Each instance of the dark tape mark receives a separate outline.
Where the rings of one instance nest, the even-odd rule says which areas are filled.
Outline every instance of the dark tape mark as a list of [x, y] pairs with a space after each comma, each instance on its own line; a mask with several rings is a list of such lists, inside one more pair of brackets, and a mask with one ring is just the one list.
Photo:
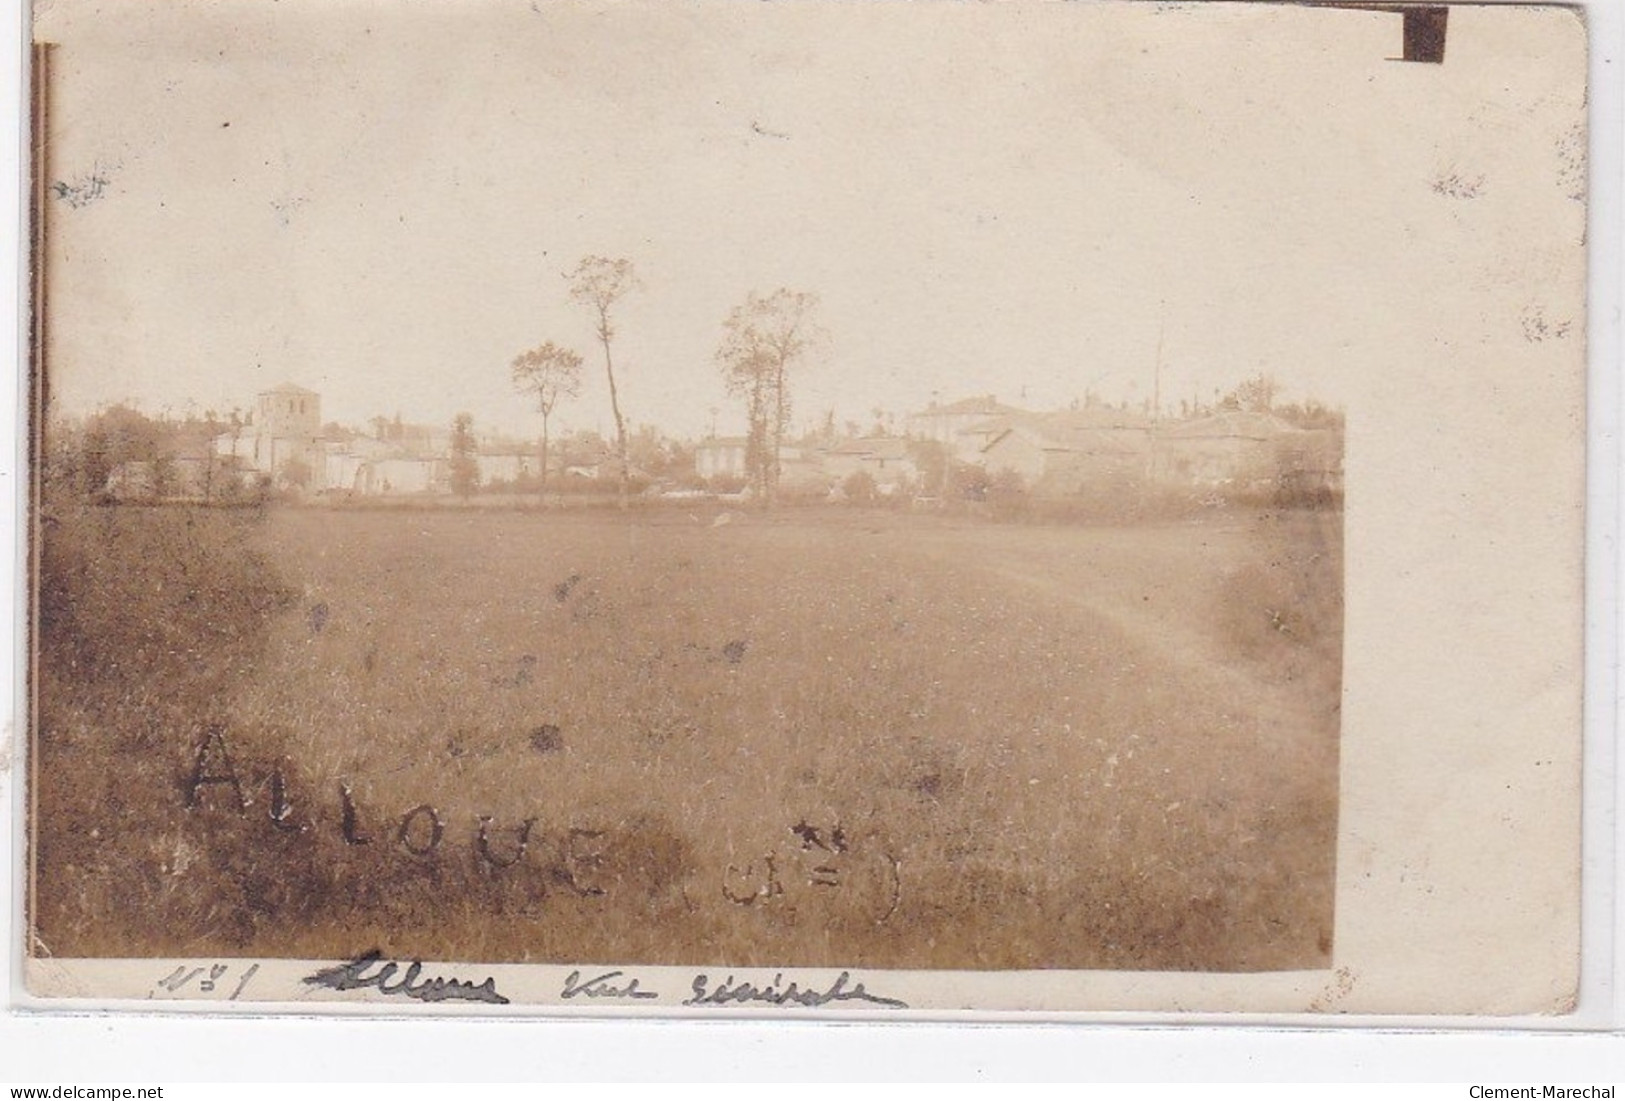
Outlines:
[[1449, 8], [1444, 7], [1403, 8], [1403, 61], [1442, 64], [1444, 59]]
[[1401, 57], [1391, 57], [1386, 60], [1437, 64], [1443, 64], [1449, 8], [1440, 6], [1414, 6], [1367, 2], [1363, 0], [1326, 0], [1311, 6], [1363, 11], [1374, 11], [1401, 15], [1403, 47]]

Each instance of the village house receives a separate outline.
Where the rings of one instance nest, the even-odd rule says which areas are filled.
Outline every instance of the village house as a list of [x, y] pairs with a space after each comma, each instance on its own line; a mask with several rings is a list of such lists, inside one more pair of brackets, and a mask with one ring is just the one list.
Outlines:
[[1289, 452], [1309, 434], [1269, 412], [1232, 410], [1165, 427], [1157, 436], [1156, 477], [1165, 482], [1202, 487], [1256, 487], [1275, 480], [1282, 455]]
[[[742, 437], [709, 437], [694, 444], [694, 473], [706, 482], [747, 482], [745, 458], [746, 438]], [[824, 453], [818, 448], [794, 447], [787, 443], [778, 449], [778, 489], [788, 492], [828, 492], [831, 478], [824, 464]]]
[[217, 455], [232, 457], [247, 468], [267, 476], [280, 488], [294, 486], [315, 491], [326, 488], [326, 447], [321, 428], [320, 398], [317, 393], [292, 383], [284, 383], [257, 394], [248, 424], [241, 429], [222, 434], [214, 440]]
[[1029, 423], [1033, 414], [1004, 414], [982, 419], [955, 432], [955, 442], [949, 453], [955, 461], [979, 464], [986, 447], [996, 438], [1012, 428]]
[[[557, 473], [566, 482], [610, 482], [618, 480], [620, 471], [620, 459], [616, 447], [594, 435], [582, 435], [563, 441], [560, 446], [557, 461]], [[556, 461], [550, 455], [550, 467]], [[629, 469], [629, 474], [636, 474], [636, 469]]]
[[323, 485], [328, 489], [354, 492], [363, 469], [369, 463], [383, 458], [390, 454], [390, 447], [381, 441], [358, 432], [342, 431], [326, 435], [325, 474]]
[[430, 457], [397, 456], [365, 462], [359, 466], [352, 488], [353, 492], [363, 495], [391, 495], [424, 494], [449, 491], [448, 460]]
[[796, 493], [816, 492], [823, 493], [828, 491], [831, 479], [826, 470], [822, 454], [816, 449], [786, 446], [779, 450], [779, 487], [781, 491]]
[[980, 464], [993, 476], [1008, 470], [1020, 476], [1024, 485], [1037, 494], [1057, 496], [1075, 493], [1089, 485], [1119, 485], [1149, 476], [1151, 463], [1151, 425], [1145, 418], [1129, 411], [1102, 406], [1047, 414], [1009, 418], [1000, 425], [979, 453]]
[[[1168, 487], [1266, 489], [1311, 501], [1342, 492], [1342, 430], [1304, 429], [1270, 412], [1230, 409], [1192, 419], [1161, 421], [1146, 412], [1092, 401], [1061, 411], [1030, 414], [1001, 405], [990, 395], [928, 409], [910, 418], [911, 438], [882, 434], [779, 449], [779, 489], [791, 493], [827, 494], [863, 473], [883, 496], [920, 487], [922, 441], [933, 441], [994, 478], [1008, 471], [1036, 496], [1066, 496], [1098, 488]], [[320, 395], [286, 382], [257, 395], [251, 416], [211, 440], [201, 436], [196, 455], [181, 452], [156, 462], [127, 462], [112, 472], [106, 492], [126, 500], [207, 499], [256, 481], [283, 489], [365, 495], [447, 494], [451, 490], [450, 429], [376, 416], [370, 433], [321, 424]], [[549, 486], [588, 491], [619, 479], [619, 454], [595, 432], [580, 432], [560, 439], [549, 452]], [[540, 454], [529, 441], [482, 438], [475, 454], [480, 485], [514, 485], [537, 478]], [[712, 436], [693, 446], [694, 473], [706, 482], [743, 484], [748, 480], [746, 438]], [[641, 483], [648, 474], [634, 466], [630, 475]]]
[[373, 418], [374, 435], [331, 426], [322, 428], [320, 398], [316, 392], [291, 383], [284, 383], [258, 394], [247, 422], [215, 437], [215, 454], [233, 459], [241, 469], [268, 480], [278, 489], [359, 494], [409, 494], [448, 491], [449, 429], [404, 423], [400, 418]]
[[492, 451], [482, 447], [475, 454], [475, 484], [481, 486], [510, 485], [533, 476], [537, 463], [536, 456], [527, 456], [519, 452]]
[[[742, 483], [748, 479], [746, 463], [747, 440], [743, 437], [709, 437], [696, 444], [694, 450], [695, 475], [708, 482], [719, 480]], [[831, 481], [820, 450], [788, 445], [779, 447], [779, 489], [793, 492], [815, 490], [821, 492], [828, 490]]]
[[396, 455], [420, 458], [443, 458], [450, 454], [451, 430], [445, 426], [405, 422], [398, 414], [392, 419], [377, 417], [372, 419], [376, 439], [389, 446]]
[[899, 437], [876, 436], [839, 441], [822, 450], [823, 471], [833, 485], [841, 485], [851, 476], [860, 472], [868, 474], [882, 493], [888, 494], [903, 486], [915, 483], [918, 478], [918, 468], [909, 450], [909, 440]]
[[536, 478], [539, 467], [539, 453], [534, 446], [506, 441], [489, 443], [478, 448], [476, 455], [479, 485], [511, 485]]
[[404, 422], [398, 414], [392, 421], [381, 417], [372, 420], [377, 435], [363, 443], [360, 438], [352, 442], [352, 453], [360, 458], [353, 481], [345, 488], [360, 495], [417, 495], [450, 492], [449, 460], [451, 435], [449, 428]]
[[982, 449], [991, 439], [978, 429], [992, 419], [1024, 416], [1024, 411], [999, 403], [993, 394], [964, 399], [944, 405], [933, 401], [925, 410], [910, 415], [906, 421], [907, 434], [916, 439], [935, 441], [947, 448], [952, 456], [961, 461], [974, 462]]
[[746, 467], [745, 458], [747, 443], [746, 437], [709, 437], [699, 441], [694, 448], [695, 473], [698, 477], [707, 481], [718, 479], [742, 480], [746, 478]]

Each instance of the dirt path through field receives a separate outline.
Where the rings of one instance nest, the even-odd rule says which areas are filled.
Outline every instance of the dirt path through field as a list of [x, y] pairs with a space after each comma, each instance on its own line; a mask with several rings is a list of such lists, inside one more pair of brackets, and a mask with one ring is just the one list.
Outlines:
[[[938, 560], [972, 561], [979, 571], [1107, 619], [1130, 639], [1186, 673], [1180, 682], [1199, 691], [1252, 701], [1260, 728], [1284, 747], [1302, 748], [1307, 733], [1324, 733], [1334, 742], [1337, 729], [1336, 699], [1327, 699], [1326, 685], [1283, 676], [1268, 654], [1240, 655], [1214, 627], [1214, 608], [1222, 601], [1236, 561], [1254, 555], [1262, 562], [1283, 558], [1283, 549], [1251, 523], [1233, 522], [1190, 527], [1181, 540], [1169, 540], [1165, 531], [1117, 529], [1055, 531], [999, 528], [954, 532], [950, 540], [922, 532], [910, 548]], [[1278, 631], [1282, 650], [1295, 646], [1282, 619], [1282, 610], [1256, 594], [1244, 593], [1231, 598], [1251, 602], [1238, 611], [1260, 635]], [[980, 545], [983, 553], [970, 558], [964, 553], [967, 540]], [[1313, 545], [1285, 550], [1307, 556], [1320, 553]]]

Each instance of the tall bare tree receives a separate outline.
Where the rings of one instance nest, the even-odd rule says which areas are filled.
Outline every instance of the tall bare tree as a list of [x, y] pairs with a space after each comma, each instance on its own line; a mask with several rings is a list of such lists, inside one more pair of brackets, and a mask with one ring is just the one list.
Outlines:
[[791, 412], [790, 371], [826, 338], [816, 321], [817, 295], [781, 288], [765, 296], [752, 291], [724, 322], [724, 337], [717, 354], [731, 393], [745, 397], [753, 444], [747, 446], [747, 465], [754, 458], [758, 468], [751, 471], [763, 500], [770, 505], [776, 496], [781, 472], [780, 455]]
[[626, 507], [629, 487], [629, 465], [625, 422], [620, 406], [611, 349], [614, 333], [613, 312], [620, 300], [640, 285], [630, 260], [589, 256], [580, 261], [570, 278], [570, 297], [589, 308], [594, 320], [596, 333], [603, 349], [607, 381], [616, 431], [619, 466], [619, 489], [621, 506]]
[[747, 422], [745, 468], [747, 480], [758, 502], [766, 504], [771, 498], [770, 475], [772, 464], [768, 457], [768, 450], [772, 445], [771, 419], [774, 406], [770, 362], [744, 335], [732, 328], [725, 328], [725, 336], [716, 354], [728, 393], [744, 400]]
[[545, 493], [549, 456], [549, 423], [551, 414], [562, 399], [579, 396], [583, 358], [574, 351], [548, 341], [536, 348], [523, 352], [513, 360], [511, 368], [514, 385], [522, 392], [533, 395], [542, 416], [542, 427], [540, 457], [540, 488]]
[[449, 478], [452, 491], [465, 500], [477, 490], [479, 485], [479, 471], [477, 446], [472, 416], [466, 412], [457, 414], [453, 420], [450, 444]]

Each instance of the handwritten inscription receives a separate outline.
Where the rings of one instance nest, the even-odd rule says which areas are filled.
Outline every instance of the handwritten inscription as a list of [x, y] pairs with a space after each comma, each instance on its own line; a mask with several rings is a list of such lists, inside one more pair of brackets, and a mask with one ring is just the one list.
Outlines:
[[[429, 803], [419, 803], [388, 815], [360, 805], [349, 782], [337, 780], [334, 807], [325, 811], [290, 783], [286, 762], [261, 770], [243, 768], [234, 757], [224, 728], [215, 724], [203, 731], [182, 788], [187, 810], [261, 817], [277, 832], [302, 833], [327, 826], [351, 849], [370, 852], [390, 847], [425, 862], [444, 859], [454, 845], [471, 852], [478, 867], [495, 874], [524, 865], [546, 877], [546, 883], [585, 898], [606, 895], [618, 879], [605, 868], [606, 856], [626, 840], [612, 831], [571, 826], [547, 828], [535, 817], [503, 822], [482, 814], [461, 821]], [[755, 858], [723, 865], [718, 886], [724, 899], [737, 906], [763, 909], [825, 905], [806, 896], [827, 896], [839, 906], [882, 926], [896, 914], [902, 899], [901, 868], [884, 839], [870, 835], [855, 837], [838, 821], [801, 820], [784, 823], [781, 842]]]
[[422, 978], [423, 964], [416, 959], [408, 965], [398, 981], [390, 981], [402, 970], [396, 961], [383, 962], [382, 953], [374, 949], [348, 963], [319, 971], [303, 980], [304, 984], [342, 991], [371, 988], [384, 995], [405, 997], [428, 1003], [447, 1001], [465, 1001], [501, 1005], [509, 1004], [509, 999], [496, 991], [494, 977], [488, 977], [478, 984], [462, 980], [437, 977]]
[[691, 982], [692, 996], [682, 1002], [683, 1006], [716, 1007], [751, 1005], [790, 1006], [813, 1008], [840, 1002], [857, 1002], [895, 1009], [908, 1008], [906, 1003], [897, 999], [871, 994], [862, 982], [849, 985], [852, 980], [849, 972], [843, 971], [826, 989], [820, 990], [802, 987], [795, 981], [785, 984], [782, 974], [776, 975], [772, 983], [762, 987], [746, 982], [736, 983], [732, 975], [713, 987], [709, 975], [698, 973]]
[[843, 896], [844, 904], [866, 913], [877, 926], [890, 921], [901, 903], [900, 864], [889, 854], [885, 841], [872, 836], [861, 840], [852, 839], [840, 823], [813, 823], [804, 819], [787, 828], [793, 841], [749, 861], [725, 865], [720, 891], [726, 900], [740, 907], [770, 907], [780, 902], [803, 903], [806, 889], [818, 894], [833, 891]]
[[583, 980], [581, 971], [577, 970], [567, 975], [561, 995], [562, 999], [569, 1000], [578, 997], [620, 999], [656, 999], [659, 995], [653, 991], [641, 990], [638, 978], [626, 979], [624, 972], [617, 970], [604, 973]]
[[194, 994], [215, 995], [230, 990], [225, 1000], [236, 1000], [258, 972], [261, 967], [257, 962], [246, 966], [221, 963], [209, 965], [179, 965], [154, 985], [167, 995], [188, 996]]

